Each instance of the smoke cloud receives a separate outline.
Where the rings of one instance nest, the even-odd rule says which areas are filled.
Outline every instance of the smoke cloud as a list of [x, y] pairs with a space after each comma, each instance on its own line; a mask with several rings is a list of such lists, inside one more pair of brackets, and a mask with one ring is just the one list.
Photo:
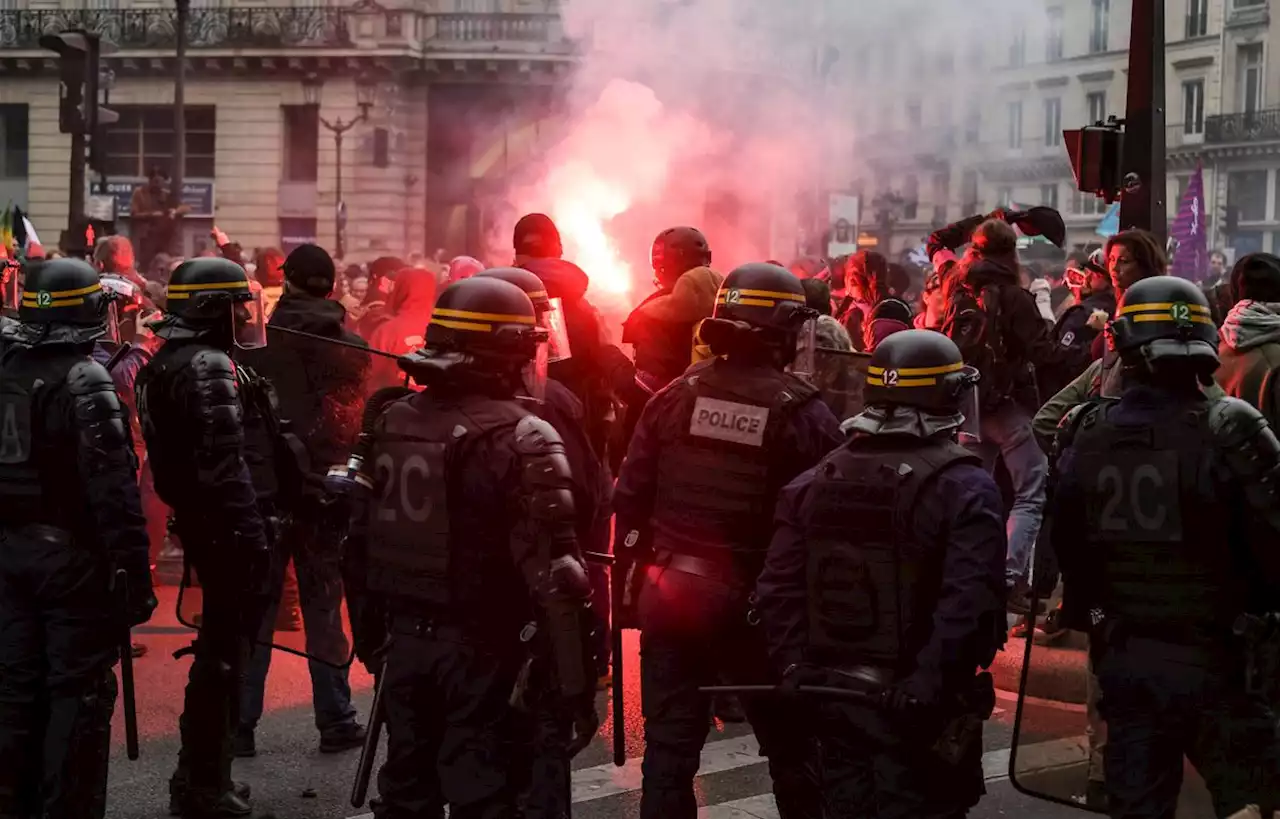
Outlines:
[[[686, 223], [706, 232], [713, 250], [713, 266], [722, 273], [743, 262], [771, 258], [787, 263], [825, 224], [826, 193], [845, 190], [865, 168], [859, 160], [861, 145], [888, 137], [877, 113], [910, 97], [939, 98], [938, 55], [951, 52], [958, 67], [973, 47], [990, 51], [986, 70], [966, 79], [958, 68], [949, 75], [944, 99], [959, 121], [965, 100], [990, 96], [990, 67], [1004, 64], [1015, 31], [1022, 30], [1030, 42], [1043, 41], [1043, 12], [1030, 11], [1023, 0], [638, 0], [560, 0], [565, 33], [579, 45], [580, 60], [565, 93], [567, 113], [562, 138], [540, 157], [536, 173], [508, 195], [515, 212], [548, 212], [561, 228], [567, 258], [580, 264], [591, 277], [591, 298], [608, 313], [624, 313], [650, 290], [649, 248], [655, 234], [668, 227]], [[894, 135], [897, 142], [926, 141], [929, 134], [908, 132]]]

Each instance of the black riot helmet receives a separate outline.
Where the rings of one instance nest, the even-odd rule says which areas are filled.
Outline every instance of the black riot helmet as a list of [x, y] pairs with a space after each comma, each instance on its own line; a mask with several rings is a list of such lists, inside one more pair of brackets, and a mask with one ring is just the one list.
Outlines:
[[166, 315], [155, 326], [156, 335], [168, 339], [189, 338], [204, 336], [221, 345], [228, 341], [247, 348], [263, 346], [265, 342], [265, 327], [260, 292], [253, 288], [244, 269], [233, 261], [217, 257], [203, 257], [185, 261], [173, 271], [166, 289]]
[[523, 268], [503, 267], [487, 269], [474, 275], [499, 279], [515, 285], [525, 292], [532, 302], [538, 318], [538, 325], [547, 331], [547, 363], [563, 361], [572, 356], [568, 335], [566, 318], [559, 298], [550, 298], [542, 279], [535, 274]]
[[867, 370], [864, 395], [866, 405], [907, 406], [937, 415], [963, 413], [976, 417], [973, 407], [979, 375], [976, 369], [965, 364], [958, 346], [946, 335], [930, 330], [904, 330], [887, 336], [873, 351]]
[[546, 377], [546, 331], [538, 326], [538, 317], [532, 301], [520, 287], [496, 277], [477, 275], [451, 284], [438, 296], [426, 333], [425, 348], [403, 358], [403, 368], [416, 377], [452, 372], [491, 381], [504, 389], [517, 387], [521, 374], [526, 374], [525, 385], [534, 396], [540, 398]]
[[734, 269], [724, 280], [718, 292], [713, 317], [703, 321], [698, 331], [700, 338], [709, 345], [714, 354], [759, 357], [762, 352], [777, 366], [786, 367], [795, 359], [798, 337], [807, 324], [817, 318], [817, 312], [807, 306], [805, 292], [798, 278], [784, 268], [768, 263], [750, 263]]
[[540, 314], [552, 307], [545, 285], [537, 275], [523, 268], [507, 267], [485, 269], [474, 276], [499, 279], [515, 285], [525, 292], [531, 301], [536, 312]]
[[1207, 298], [1200, 288], [1187, 280], [1172, 276], [1156, 276], [1137, 281], [1125, 291], [1117, 308], [1116, 317], [1107, 326], [1107, 336], [1112, 348], [1119, 352], [1125, 365], [1150, 373], [1158, 367], [1193, 372], [1203, 381], [1210, 378], [1219, 365], [1217, 349], [1218, 333]]
[[109, 290], [104, 290], [98, 273], [88, 262], [73, 258], [60, 258], [27, 265], [18, 315], [22, 327], [19, 332], [22, 341], [30, 344], [53, 343], [80, 343], [91, 342], [109, 334], [115, 329], [115, 319], [112, 310], [115, 295]]
[[697, 229], [685, 226], [667, 228], [657, 235], [653, 243], [651, 251], [651, 262], [657, 281], [661, 287], [672, 288], [679, 277], [688, 270], [709, 265], [712, 258], [710, 246], [705, 236]]

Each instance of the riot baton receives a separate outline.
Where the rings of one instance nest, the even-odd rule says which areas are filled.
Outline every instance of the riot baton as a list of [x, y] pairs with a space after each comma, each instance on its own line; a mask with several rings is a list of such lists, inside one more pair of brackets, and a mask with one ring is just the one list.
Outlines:
[[117, 599], [117, 612], [120, 618], [120, 626], [121, 630], [119, 646], [126, 746], [127, 756], [130, 761], [139, 760], [139, 748], [131, 633], [128, 614], [129, 599], [127, 571], [118, 568], [114, 576]]
[[383, 660], [381, 671], [377, 676], [371, 714], [366, 736], [359, 760], [356, 777], [351, 792], [350, 803], [353, 808], [360, 808], [365, 804], [380, 737], [385, 721], [385, 706], [383, 702], [383, 694], [387, 670], [387, 661]]
[[611, 606], [610, 617], [612, 673], [611, 681], [613, 761], [616, 767], [623, 767], [626, 762], [624, 691], [624, 669], [622, 630], [618, 620], [625, 598], [626, 572], [622, 571], [622, 565], [616, 562], [610, 569], [610, 590]]
[[346, 347], [362, 352], [373, 354], [394, 360], [400, 360], [402, 356], [394, 354], [365, 345], [334, 338], [322, 336], [307, 332], [267, 323], [266, 330], [304, 338], [328, 344]]

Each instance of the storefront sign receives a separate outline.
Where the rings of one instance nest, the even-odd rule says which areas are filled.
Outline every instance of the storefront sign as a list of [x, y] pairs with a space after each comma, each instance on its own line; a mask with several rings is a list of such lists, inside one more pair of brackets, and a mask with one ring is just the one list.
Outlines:
[[[214, 183], [210, 181], [189, 181], [184, 182], [181, 200], [189, 209], [187, 216], [197, 218], [209, 218], [213, 217], [214, 197]], [[130, 205], [133, 192], [138, 187], [147, 184], [146, 180], [138, 179], [109, 180], [104, 191], [100, 183], [94, 182], [90, 189], [90, 194], [107, 194], [115, 199], [115, 215], [117, 219], [130, 217]]]

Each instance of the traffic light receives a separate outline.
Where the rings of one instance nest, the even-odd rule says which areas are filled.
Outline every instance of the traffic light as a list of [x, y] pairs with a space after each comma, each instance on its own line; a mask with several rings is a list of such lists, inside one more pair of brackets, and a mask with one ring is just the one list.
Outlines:
[[1121, 122], [1113, 118], [1106, 124], [1101, 123], [1076, 130], [1063, 130], [1064, 142], [1076, 181], [1078, 190], [1102, 197], [1109, 205], [1119, 198], [1123, 184], [1122, 170], [1124, 134]]
[[116, 121], [118, 114], [99, 106], [100, 58], [115, 51], [115, 46], [108, 41], [102, 41], [98, 35], [77, 29], [42, 36], [39, 41], [40, 46], [59, 55], [59, 68], [61, 87], [59, 115], [60, 132], [98, 135], [100, 126]]

